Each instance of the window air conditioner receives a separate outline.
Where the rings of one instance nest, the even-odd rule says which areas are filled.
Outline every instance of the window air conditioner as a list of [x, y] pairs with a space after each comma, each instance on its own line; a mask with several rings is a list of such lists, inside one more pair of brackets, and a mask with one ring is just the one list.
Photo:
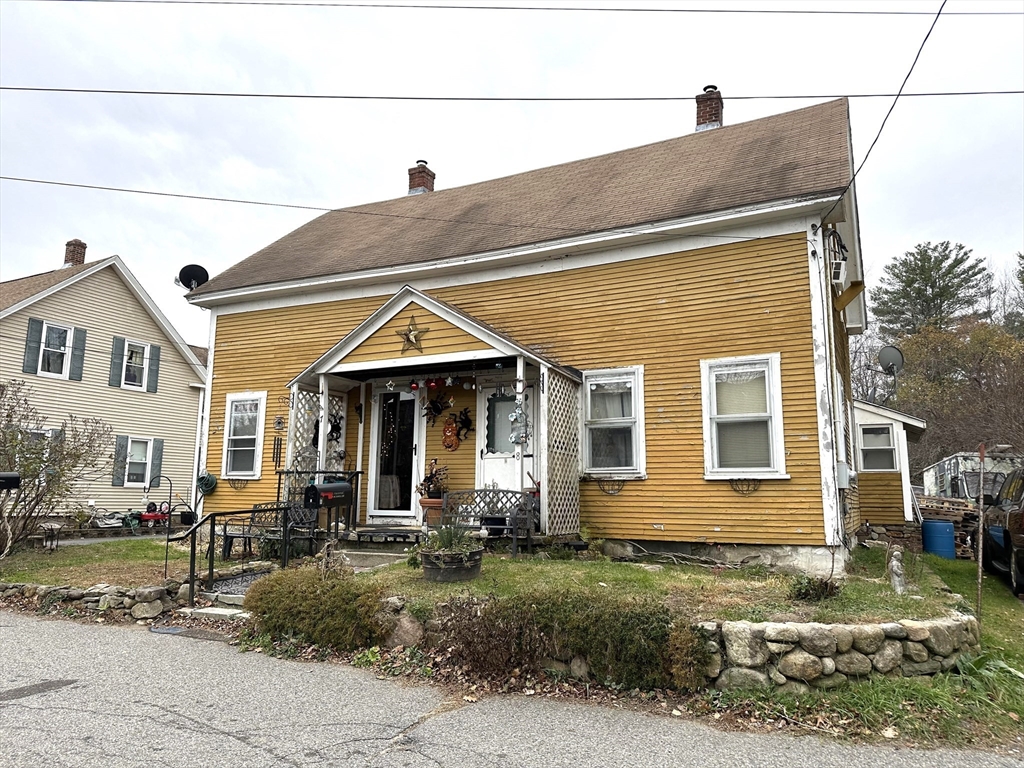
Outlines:
[[847, 262], [844, 260], [837, 260], [832, 263], [831, 269], [832, 271], [831, 277], [832, 283], [835, 289], [840, 292], [844, 289], [847, 276]]

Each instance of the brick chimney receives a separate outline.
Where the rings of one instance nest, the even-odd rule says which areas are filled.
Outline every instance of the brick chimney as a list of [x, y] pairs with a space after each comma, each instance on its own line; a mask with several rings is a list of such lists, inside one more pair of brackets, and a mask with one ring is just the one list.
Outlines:
[[715, 85], [708, 85], [703, 88], [703, 93], [696, 96], [697, 109], [696, 118], [696, 132], [717, 128], [723, 126], [723, 105], [722, 96]]
[[434, 185], [435, 173], [427, 167], [427, 161], [423, 160], [417, 160], [415, 167], [409, 169], [409, 188], [408, 195], [414, 195], [434, 191]]
[[65, 257], [63, 266], [75, 266], [84, 264], [87, 245], [82, 241], [78, 239], [74, 239], [66, 243]]

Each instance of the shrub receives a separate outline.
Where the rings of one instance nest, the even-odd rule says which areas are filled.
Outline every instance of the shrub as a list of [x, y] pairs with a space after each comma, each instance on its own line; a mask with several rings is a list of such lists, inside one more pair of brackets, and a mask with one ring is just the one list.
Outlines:
[[366, 581], [333, 574], [324, 578], [315, 567], [278, 571], [255, 582], [246, 595], [245, 606], [253, 615], [259, 633], [297, 636], [311, 643], [339, 651], [349, 651], [375, 645], [384, 639], [389, 628], [380, 612], [381, 590]]
[[606, 590], [591, 590], [569, 593], [546, 590], [502, 599], [493, 595], [484, 601], [472, 600], [452, 601], [444, 628], [443, 644], [453, 648], [461, 661], [478, 673], [490, 676], [509, 675], [516, 668], [537, 671], [543, 656], [580, 655], [586, 659], [592, 673], [598, 680], [627, 688], [648, 688], [667, 687], [669, 679], [666, 660], [670, 621], [667, 608], [656, 598], [617, 595]]
[[706, 677], [705, 672], [711, 660], [711, 653], [708, 648], [709, 637], [702, 628], [681, 624], [673, 626], [669, 635], [667, 653], [670, 672], [674, 688], [684, 691], [695, 691], [706, 687]]

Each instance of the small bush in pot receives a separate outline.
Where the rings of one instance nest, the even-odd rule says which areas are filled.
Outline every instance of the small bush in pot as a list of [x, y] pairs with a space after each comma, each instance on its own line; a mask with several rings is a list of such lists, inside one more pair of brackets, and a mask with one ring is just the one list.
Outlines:
[[424, 578], [430, 581], [445, 582], [469, 580], [479, 575], [484, 546], [477, 539], [473, 538], [465, 528], [449, 524], [440, 527], [431, 533], [427, 540], [418, 547], [417, 555], [424, 570]]

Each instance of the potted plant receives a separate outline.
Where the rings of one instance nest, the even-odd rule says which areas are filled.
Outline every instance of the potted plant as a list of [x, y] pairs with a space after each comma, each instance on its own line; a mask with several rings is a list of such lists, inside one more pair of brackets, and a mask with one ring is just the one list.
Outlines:
[[476, 539], [471, 537], [466, 529], [455, 525], [445, 525], [431, 532], [426, 542], [420, 545], [417, 553], [427, 581], [438, 582], [451, 582], [471, 580], [480, 574], [484, 546]]
[[423, 479], [416, 487], [416, 491], [423, 497], [431, 499], [442, 499], [444, 492], [448, 490], [448, 469], [446, 465], [438, 465], [438, 458], [433, 458], [428, 466], [427, 471]]

